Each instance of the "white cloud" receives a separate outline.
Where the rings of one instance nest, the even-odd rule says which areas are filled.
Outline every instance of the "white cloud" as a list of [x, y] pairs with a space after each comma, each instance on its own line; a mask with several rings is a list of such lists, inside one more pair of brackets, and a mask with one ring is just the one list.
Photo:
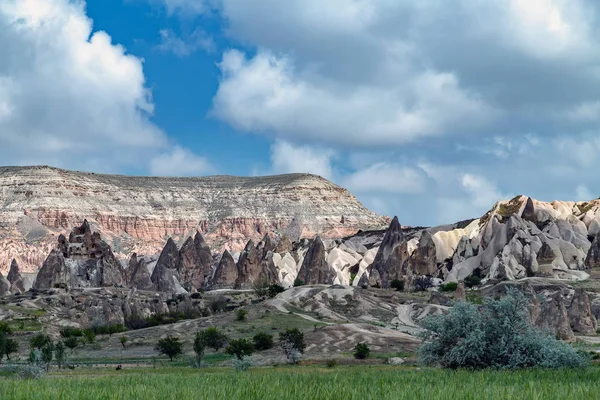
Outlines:
[[171, 30], [164, 29], [160, 31], [161, 41], [157, 47], [158, 50], [164, 53], [172, 53], [179, 57], [187, 57], [196, 51], [201, 49], [208, 52], [212, 52], [217, 48], [211, 37], [209, 37], [207, 33], [197, 28], [189, 37], [181, 37]]
[[591, 200], [595, 198], [591, 193], [587, 186], [583, 185], [578, 185], [576, 189], [575, 198], [574, 200], [579, 201], [587, 201]]
[[405, 143], [420, 137], [442, 135], [450, 126], [460, 123], [464, 127], [477, 125], [492, 116], [492, 111], [475, 96], [461, 90], [455, 76], [451, 74], [426, 71], [407, 82], [397, 82], [395, 86], [359, 86], [355, 88], [339, 88], [335, 83], [325, 80], [314, 82], [307, 77], [296, 74], [292, 63], [287, 57], [279, 57], [269, 52], [259, 52], [253, 59], [247, 59], [243, 53], [233, 50], [225, 53], [220, 66], [223, 76], [214, 100], [214, 113], [220, 118], [242, 130], [272, 133], [279, 137], [357, 146], [380, 146]]
[[377, 193], [381, 194], [392, 193], [404, 193], [415, 194], [425, 192], [425, 183], [424, 174], [415, 169], [395, 164], [383, 162], [379, 162], [368, 167], [357, 171], [345, 177], [342, 181], [342, 185], [357, 193]]
[[49, 164], [62, 167], [100, 171], [119, 171], [123, 168], [146, 168], [147, 158], [170, 147], [166, 134], [150, 120], [155, 109], [151, 94], [147, 88], [141, 59], [127, 53], [123, 46], [113, 43], [107, 32], [92, 32], [92, 21], [85, 15], [85, 1], [53, 0], [5, 0], [0, 3], [0, 54], [6, 55], [0, 58], [0, 156], [3, 164]]
[[157, 176], [196, 176], [203, 175], [213, 170], [207, 159], [196, 155], [187, 149], [177, 146], [170, 151], [160, 154], [151, 159], [150, 164], [150, 174]]
[[315, 148], [308, 146], [294, 146], [293, 144], [283, 141], [276, 141], [271, 147], [271, 155], [272, 169], [273, 173], [310, 173], [322, 176], [327, 179], [332, 179], [333, 173], [331, 163], [335, 153], [330, 150]]
[[480, 176], [467, 173], [461, 176], [461, 183], [464, 190], [470, 194], [472, 201], [472, 205], [479, 208], [484, 207], [490, 208], [497, 201], [510, 196], [502, 194], [494, 184], [481, 176]]

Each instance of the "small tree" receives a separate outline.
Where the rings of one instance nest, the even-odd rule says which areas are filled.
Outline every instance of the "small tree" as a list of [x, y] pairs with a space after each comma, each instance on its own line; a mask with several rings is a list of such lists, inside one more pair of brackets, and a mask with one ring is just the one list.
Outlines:
[[255, 349], [261, 351], [271, 349], [273, 346], [273, 336], [269, 334], [262, 332], [258, 332], [253, 338], [254, 345]]
[[128, 342], [128, 338], [125, 336], [121, 336], [120, 340], [121, 346], [122, 344], [123, 349], [126, 349], [126, 343]]
[[64, 345], [71, 350], [71, 353], [73, 353], [75, 348], [78, 346], [78, 341], [77, 337], [72, 336], [67, 338], [64, 341]]
[[160, 353], [166, 355], [170, 358], [171, 362], [175, 356], [176, 357], [183, 353], [183, 345], [177, 337], [171, 336], [167, 336], [166, 338], [160, 339], [154, 349]]
[[9, 330], [0, 331], [0, 362], [5, 355], [9, 361], [10, 359], [10, 354], [16, 353], [18, 350], [18, 344], [15, 339], [10, 338], [8, 332], [12, 332]]
[[218, 328], [214, 327], [210, 327], [201, 333], [206, 347], [213, 348], [217, 352], [226, 345], [228, 339], [226, 335], [219, 330]]
[[395, 291], [400, 291], [404, 290], [404, 281], [402, 280], [395, 279], [391, 281], [390, 286], [392, 288], [397, 290]]
[[5, 335], [10, 335], [13, 333], [11, 328], [9, 324], [8, 323], [4, 321], [0, 321], [0, 334], [3, 333], [7, 334]]
[[304, 281], [299, 278], [296, 278], [293, 283], [293, 286], [296, 287], [303, 286], [305, 285]]
[[30, 344], [31, 348], [34, 348], [40, 350], [45, 346], [50, 343], [51, 345], [52, 341], [51, 338], [47, 335], [40, 333], [35, 336], [30, 340]]
[[204, 336], [203, 332], [198, 332], [195, 337], [193, 345], [193, 349], [196, 355], [196, 360], [198, 364], [199, 366], [201, 362], [204, 355], [205, 350], [206, 346], [205, 336]]
[[365, 343], [359, 343], [355, 346], [355, 350], [354, 357], [357, 359], [365, 359], [369, 356], [370, 352], [370, 350], [367, 344]]
[[258, 280], [254, 282], [252, 286], [255, 294], [258, 298], [263, 298], [267, 296], [268, 296], [269, 290], [269, 282], [266, 280]]
[[56, 361], [59, 368], [60, 369], [62, 368], [65, 362], [66, 358], [65, 349], [66, 349], [64, 343], [60, 340], [54, 347], [54, 357]]
[[242, 308], [241, 308], [236, 311], [236, 320], [239, 321], [245, 321], [246, 319], [247, 311]]
[[239, 339], [235, 340], [231, 340], [228, 345], [225, 351], [227, 354], [234, 355], [238, 360], [242, 360], [246, 356], [250, 356], [254, 351], [254, 347], [253, 343], [246, 339]]
[[298, 363], [300, 354], [303, 354], [306, 347], [304, 339], [304, 334], [296, 328], [292, 328], [280, 333], [279, 336], [280, 344], [286, 356], [292, 363], [296, 364]]
[[54, 346], [52, 342], [53, 341], [48, 341], [41, 349], [41, 360], [45, 363], [46, 367], [46, 371], [48, 371], [50, 367], [51, 362], [53, 358], [53, 354]]
[[83, 332], [85, 340], [85, 341], [90, 344], [94, 342], [96, 337], [96, 336], [95, 332], [91, 329], [87, 329]]

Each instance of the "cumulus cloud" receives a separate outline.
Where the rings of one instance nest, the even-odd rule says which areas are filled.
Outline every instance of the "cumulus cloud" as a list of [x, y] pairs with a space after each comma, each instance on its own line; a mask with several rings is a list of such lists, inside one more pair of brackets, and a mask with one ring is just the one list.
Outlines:
[[425, 192], [425, 181], [423, 172], [416, 169], [391, 163], [384, 162], [380, 162], [359, 170], [347, 176], [342, 181], [342, 185], [353, 191], [359, 193], [408, 193], [413, 194]]
[[146, 157], [169, 147], [166, 134], [151, 121], [154, 105], [151, 94], [147, 88], [141, 59], [127, 53], [124, 47], [113, 43], [107, 32], [92, 32], [92, 22], [86, 15], [84, 1], [54, 0], [7, 0], [0, 3], [0, 53], [9, 57], [0, 57], [0, 156], [5, 164], [44, 164], [99, 171], [118, 171], [122, 168], [145, 168]]
[[203, 175], [214, 170], [206, 158], [198, 156], [186, 149], [176, 145], [171, 151], [160, 154], [151, 159], [150, 164], [150, 174], [158, 176], [196, 176]]
[[318, 175], [328, 179], [333, 179], [333, 172], [331, 162], [335, 154], [332, 150], [316, 148], [309, 146], [296, 146], [290, 143], [279, 140], [274, 143], [271, 147], [271, 151], [272, 173], [310, 173]]

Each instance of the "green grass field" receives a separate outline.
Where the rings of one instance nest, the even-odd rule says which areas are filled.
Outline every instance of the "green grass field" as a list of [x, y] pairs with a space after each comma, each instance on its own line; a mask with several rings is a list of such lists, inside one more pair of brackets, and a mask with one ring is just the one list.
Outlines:
[[600, 368], [592, 367], [586, 370], [533, 370], [513, 372], [493, 371], [476, 372], [397, 368], [384, 366], [360, 366], [328, 368], [302, 367], [275, 367], [253, 368], [248, 372], [240, 373], [227, 368], [196, 369], [180, 367], [173, 367], [158, 369], [148, 368], [117, 371], [113, 369], [81, 369], [73, 371], [54, 372], [37, 381], [27, 381], [0, 377], [0, 399], [158, 399], [361, 399], [541, 399], [600, 399]]

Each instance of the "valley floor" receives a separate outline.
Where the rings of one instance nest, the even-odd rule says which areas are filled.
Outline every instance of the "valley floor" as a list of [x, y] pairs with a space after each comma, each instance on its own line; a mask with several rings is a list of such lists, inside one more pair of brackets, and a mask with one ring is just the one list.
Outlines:
[[409, 367], [356, 365], [327, 368], [323, 366], [297, 366], [255, 367], [246, 372], [236, 372], [230, 368], [209, 368], [197, 369], [175, 366], [156, 368], [126, 368], [122, 370], [89, 368], [53, 372], [41, 379], [28, 381], [0, 377], [0, 398], [4, 400], [23, 399], [181, 399], [325, 399], [495, 399], [594, 399], [600, 396], [600, 368], [595, 366], [584, 370], [569, 370], [485, 371], [481, 372], [455, 371]]

